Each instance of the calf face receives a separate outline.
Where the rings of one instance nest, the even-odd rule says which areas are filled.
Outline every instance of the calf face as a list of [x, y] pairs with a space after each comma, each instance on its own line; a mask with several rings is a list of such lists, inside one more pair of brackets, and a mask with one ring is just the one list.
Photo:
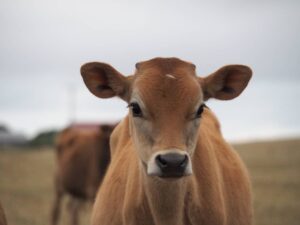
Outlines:
[[212, 74], [204, 78], [197, 78], [194, 65], [176, 58], [155, 58], [148, 61], [138, 63], [136, 66], [136, 71], [134, 75], [126, 77], [124, 76], [108, 64], [96, 62], [88, 63], [81, 67], [81, 73], [86, 85], [91, 92], [98, 97], [103, 98], [107, 98], [118, 96], [128, 103], [129, 111], [130, 131], [134, 146], [139, 156], [140, 160], [148, 175], [164, 177], [179, 177], [192, 174], [192, 170], [191, 159], [196, 146], [201, 116], [204, 109], [204, 101], [210, 98], [215, 98], [223, 100], [227, 100], [235, 98], [243, 91], [251, 77], [252, 72], [248, 67], [241, 65], [230, 65], [223, 67]]

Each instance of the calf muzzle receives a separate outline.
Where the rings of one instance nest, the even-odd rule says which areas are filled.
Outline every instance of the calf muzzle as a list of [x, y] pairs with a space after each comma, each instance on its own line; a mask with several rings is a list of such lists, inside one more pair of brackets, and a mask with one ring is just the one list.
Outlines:
[[189, 162], [188, 156], [185, 154], [171, 153], [168, 153], [164, 154], [160, 154], [156, 156], [155, 161], [156, 165], [160, 168], [161, 172], [161, 177], [181, 177], [185, 175], [185, 173], [187, 166]]

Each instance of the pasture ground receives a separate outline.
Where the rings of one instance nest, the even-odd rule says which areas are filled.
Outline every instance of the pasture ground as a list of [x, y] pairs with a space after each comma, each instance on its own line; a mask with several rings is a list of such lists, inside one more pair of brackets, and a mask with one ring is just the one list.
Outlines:
[[[300, 139], [294, 140], [266, 142], [237, 145], [234, 146], [238, 151], [249, 169], [253, 184], [255, 217], [256, 225], [298, 225], [300, 220]], [[0, 151], [0, 199], [5, 211], [9, 225], [45, 225], [50, 224], [50, 211], [53, 200], [53, 177], [55, 162], [54, 151], [50, 149], [20, 150], [4, 150]], [[91, 205], [86, 205], [81, 215], [81, 224], [89, 224], [89, 220]], [[64, 202], [64, 210], [60, 224], [68, 224], [67, 205], [67, 198]]]

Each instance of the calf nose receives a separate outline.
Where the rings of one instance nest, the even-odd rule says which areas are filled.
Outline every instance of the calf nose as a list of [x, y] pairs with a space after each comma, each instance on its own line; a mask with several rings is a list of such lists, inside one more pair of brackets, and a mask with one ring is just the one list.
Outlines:
[[168, 154], [163, 154], [157, 155], [155, 159], [156, 163], [160, 169], [162, 173], [162, 177], [178, 177], [183, 176], [185, 171], [188, 164], [188, 157], [186, 154], [170, 153], [166, 153]]

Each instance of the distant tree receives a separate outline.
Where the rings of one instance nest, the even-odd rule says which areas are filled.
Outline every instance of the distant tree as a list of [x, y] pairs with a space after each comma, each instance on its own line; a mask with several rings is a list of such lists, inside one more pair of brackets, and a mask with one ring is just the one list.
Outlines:
[[9, 129], [5, 126], [6, 125], [0, 124], [0, 132], [2, 132], [9, 133]]
[[58, 132], [55, 130], [50, 130], [48, 131], [44, 131], [39, 133], [39, 134], [29, 141], [29, 145], [35, 147], [46, 146], [50, 146], [50, 147], [54, 146], [55, 142], [55, 138]]
[[0, 148], [2, 149], [5, 147], [25, 147], [27, 143], [27, 139], [22, 133], [16, 132], [12, 130], [12, 131], [6, 126], [2, 124], [0, 124]]

